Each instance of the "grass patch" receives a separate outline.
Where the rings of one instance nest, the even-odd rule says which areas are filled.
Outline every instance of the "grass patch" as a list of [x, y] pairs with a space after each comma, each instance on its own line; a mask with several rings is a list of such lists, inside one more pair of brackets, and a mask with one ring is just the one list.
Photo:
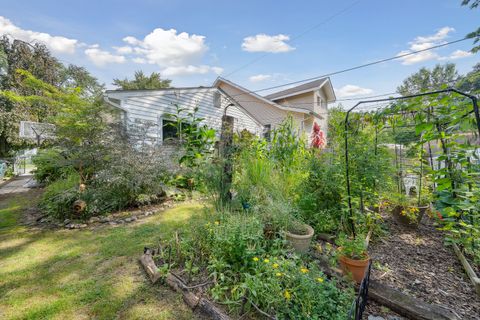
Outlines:
[[0, 202], [0, 302], [0, 319], [191, 319], [195, 317], [179, 296], [161, 285], [151, 286], [137, 261], [145, 245], [156, 245], [160, 238], [167, 238], [185, 225], [192, 223], [203, 209], [200, 204], [184, 204], [133, 224], [115, 227], [107, 227], [91, 231], [87, 230], [74, 230], [34, 231], [18, 225], [21, 213], [33, 202], [27, 193]]

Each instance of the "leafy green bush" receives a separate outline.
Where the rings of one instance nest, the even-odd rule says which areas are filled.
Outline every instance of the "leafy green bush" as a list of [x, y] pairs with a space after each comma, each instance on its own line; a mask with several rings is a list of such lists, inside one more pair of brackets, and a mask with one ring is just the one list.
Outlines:
[[47, 186], [43, 194], [39, 205], [43, 212], [57, 219], [71, 218], [73, 213], [72, 208], [74, 201], [78, 199], [79, 195], [78, 189], [80, 180], [80, 176], [74, 172], [70, 172], [67, 176], [58, 179]]
[[71, 163], [62, 154], [62, 150], [58, 148], [42, 149], [32, 159], [33, 163], [36, 167], [34, 174], [35, 179], [40, 182], [44, 182], [49, 183], [65, 177], [69, 175], [73, 170]]
[[342, 249], [339, 249], [342, 255], [344, 255], [349, 258], [358, 260], [360, 259], [364, 259], [368, 256], [367, 253], [367, 248], [364, 235], [358, 235], [354, 238], [348, 237], [344, 234], [341, 234], [336, 241], [336, 244]]
[[250, 301], [256, 304], [260, 309], [276, 315], [277, 319], [346, 319], [350, 307], [353, 299], [353, 290], [347, 290], [343, 291], [336, 287], [336, 281], [327, 279], [314, 263], [305, 265], [298, 257], [287, 258], [283, 257], [268, 256], [256, 259], [254, 267], [251, 273], [245, 276], [245, 281], [237, 286], [242, 287], [249, 293]]
[[[176, 253], [176, 265], [189, 270], [206, 270], [210, 278], [215, 279], [215, 283], [209, 292], [213, 299], [230, 307], [232, 312], [239, 311], [242, 301], [248, 299], [244, 310], [254, 312], [254, 305], [280, 319], [345, 319], [347, 313], [353, 299], [353, 291], [339, 289], [334, 281], [327, 279], [321, 271], [304, 257], [300, 258], [288, 250], [285, 241], [281, 238], [266, 239], [264, 235], [264, 224], [256, 214], [225, 213], [208, 216], [205, 222], [196, 224], [188, 233], [184, 234], [180, 243], [181, 251]], [[178, 247], [174, 239], [171, 246]]]
[[300, 209], [300, 214], [306, 223], [310, 224], [318, 232], [334, 232], [341, 226], [345, 193], [344, 186], [344, 177], [343, 166], [336, 162], [331, 161], [332, 155], [328, 153], [312, 156], [309, 160], [308, 177], [304, 182], [301, 188], [301, 196], [298, 201], [298, 205]]

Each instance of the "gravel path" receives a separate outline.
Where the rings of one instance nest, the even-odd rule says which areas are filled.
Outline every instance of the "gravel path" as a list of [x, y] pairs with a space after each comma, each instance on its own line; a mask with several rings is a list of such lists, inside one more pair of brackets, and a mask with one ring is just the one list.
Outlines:
[[444, 237], [442, 233], [435, 229], [431, 220], [425, 217], [417, 230], [412, 230], [397, 223], [390, 215], [385, 218], [385, 223], [389, 230], [387, 237], [370, 244], [369, 252], [374, 262], [372, 273], [373, 278], [410, 295], [429, 303], [440, 305], [458, 314], [461, 319], [480, 319], [480, 299], [475, 293], [474, 289], [451, 247], [445, 247], [444, 242]]

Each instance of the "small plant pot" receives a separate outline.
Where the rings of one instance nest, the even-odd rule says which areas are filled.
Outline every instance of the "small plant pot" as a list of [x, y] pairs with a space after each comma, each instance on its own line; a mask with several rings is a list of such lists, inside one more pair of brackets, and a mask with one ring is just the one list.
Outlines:
[[311, 226], [307, 225], [307, 234], [303, 235], [295, 234], [287, 231], [286, 234], [286, 238], [287, 240], [297, 252], [302, 253], [303, 253], [307, 252], [310, 246], [310, 244], [314, 234], [314, 230]]
[[365, 274], [366, 269], [368, 266], [370, 260], [369, 256], [367, 259], [359, 260], [354, 260], [342, 255], [342, 256], [339, 257], [339, 262], [342, 270], [346, 273], [351, 273], [352, 275], [353, 280], [357, 283], [361, 283]]

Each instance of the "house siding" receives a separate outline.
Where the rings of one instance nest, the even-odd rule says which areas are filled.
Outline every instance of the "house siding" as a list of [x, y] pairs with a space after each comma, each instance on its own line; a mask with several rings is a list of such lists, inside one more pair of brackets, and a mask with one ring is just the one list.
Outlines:
[[313, 92], [309, 92], [307, 93], [306, 93], [290, 97], [279, 99], [274, 101], [280, 105], [300, 108], [311, 110], [309, 111], [315, 111], [314, 108], [314, 100], [315, 96]]
[[304, 115], [303, 113], [284, 111], [256, 97], [246, 93], [243, 91], [225, 82], [220, 82], [219, 87], [224, 91], [246, 110], [262, 123], [265, 125], [271, 125], [272, 129], [278, 126], [290, 114], [293, 118], [295, 123], [298, 128], [303, 128], [303, 123]]
[[[147, 137], [160, 145], [162, 142], [161, 120], [168, 114], [176, 113], [176, 105], [186, 109], [190, 112], [196, 107], [199, 107], [196, 116], [205, 119], [201, 122], [216, 130], [217, 136], [221, 135], [222, 117], [226, 106], [230, 103], [228, 99], [225, 95], [215, 88], [209, 88], [201, 90], [182, 90], [182, 92], [176, 93], [171, 91], [163, 92], [151, 93], [143, 95], [135, 94], [131, 96], [126, 95], [121, 101], [121, 106], [125, 113], [125, 122], [129, 130], [133, 130], [134, 126], [138, 124], [149, 124], [147, 132]], [[229, 106], [227, 110], [227, 115], [235, 118], [234, 127], [234, 131], [241, 131], [245, 129], [255, 134], [260, 135], [263, 129], [261, 125], [250, 115], [240, 108], [236, 106]], [[214, 93], [220, 93], [221, 97], [221, 104], [220, 108], [214, 106]]]
[[[313, 128], [313, 121], [317, 122], [322, 130], [326, 136], [328, 129], [328, 120], [327, 97], [326, 93], [321, 89], [301, 94], [279, 99], [275, 100], [275, 102], [281, 105], [285, 106], [301, 108], [307, 109], [313, 111], [321, 116], [323, 118], [313, 117], [308, 117], [304, 122], [304, 131], [308, 138], [309, 144], [311, 140], [311, 135]], [[320, 97], [321, 101], [319, 106], [317, 102], [317, 97]]]

